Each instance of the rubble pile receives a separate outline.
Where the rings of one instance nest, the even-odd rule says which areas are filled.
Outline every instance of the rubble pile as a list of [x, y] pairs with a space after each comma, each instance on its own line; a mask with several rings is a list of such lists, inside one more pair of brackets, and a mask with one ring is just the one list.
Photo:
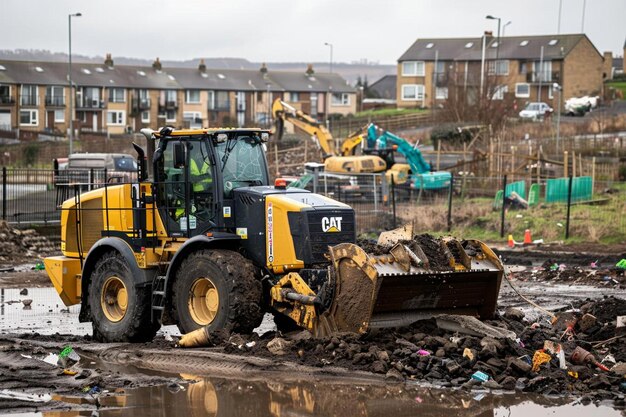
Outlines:
[[[509, 307], [500, 317], [472, 328], [472, 320], [462, 317], [461, 323], [467, 319], [466, 331], [447, 331], [439, 318], [423, 320], [403, 328], [376, 330], [364, 335], [347, 334], [321, 339], [312, 338], [308, 332], [283, 335], [272, 331], [262, 336], [220, 335], [215, 337], [213, 343], [228, 353], [273, 357], [319, 367], [334, 366], [383, 374], [390, 380], [407, 380], [426, 381], [440, 387], [481, 388], [524, 391], [553, 395], [572, 394], [597, 399], [623, 400], [626, 389], [626, 337], [615, 337], [626, 334], [625, 329], [616, 327], [617, 317], [626, 313], [626, 300], [609, 297], [600, 301], [584, 303], [578, 310], [560, 313], [554, 322], [531, 323], [526, 321], [523, 311]], [[476, 336], [482, 332], [489, 336]], [[493, 330], [484, 333], [489, 326]]]
[[13, 228], [5, 221], [0, 221], [0, 264], [10, 262], [24, 260], [24, 258], [38, 258], [50, 255], [59, 252], [58, 246], [45, 237], [38, 234], [35, 230], [31, 229], [22, 230]]

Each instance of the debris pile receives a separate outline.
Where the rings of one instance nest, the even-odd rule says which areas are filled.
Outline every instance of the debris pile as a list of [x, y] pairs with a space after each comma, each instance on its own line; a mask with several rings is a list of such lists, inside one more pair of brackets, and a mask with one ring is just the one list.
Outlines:
[[5, 221], [0, 221], [0, 264], [3, 263], [22, 261], [26, 258], [38, 258], [47, 256], [59, 252], [58, 246], [45, 237], [38, 234], [35, 230], [31, 229], [22, 230], [13, 228]]
[[322, 339], [312, 338], [308, 332], [283, 335], [273, 332], [262, 335], [219, 337], [215, 346], [229, 353], [280, 358], [318, 367], [335, 366], [384, 374], [388, 379], [400, 381], [407, 380], [426, 381], [440, 387], [483, 388], [509, 390], [559, 395], [566, 393], [602, 399], [620, 400], [626, 391], [626, 336], [626, 329], [618, 327], [617, 316], [626, 315], [626, 300], [609, 297], [603, 300], [584, 304], [577, 311], [560, 313], [554, 322], [532, 323], [526, 321], [523, 312], [511, 307], [497, 319], [482, 323], [472, 317], [452, 316], [441, 316], [428, 320], [423, 320], [403, 328], [376, 330], [364, 335], [344, 334]]
[[533, 281], [543, 281], [560, 282], [570, 284], [588, 284], [621, 288], [626, 288], [626, 270], [618, 267], [605, 264], [601, 265], [594, 263], [587, 267], [579, 266], [571, 266], [567, 264], [555, 262], [551, 260], [547, 260], [539, 267], [533, 270], [528, 274], [522, 275]]

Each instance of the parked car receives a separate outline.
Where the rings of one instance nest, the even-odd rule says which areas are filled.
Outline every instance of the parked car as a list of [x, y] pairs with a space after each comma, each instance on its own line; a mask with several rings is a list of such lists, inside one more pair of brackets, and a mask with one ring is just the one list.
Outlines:
[[519, 113], [519, 117], [523, 119], [528, 119], [537, 120], [549, 115], [553, 112], [553, 109], [547, 104], [543, 102], [531, 102]]

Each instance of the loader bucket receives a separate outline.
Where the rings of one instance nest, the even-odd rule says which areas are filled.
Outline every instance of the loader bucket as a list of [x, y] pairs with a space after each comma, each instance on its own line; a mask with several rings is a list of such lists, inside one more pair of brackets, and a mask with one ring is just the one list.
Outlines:
[[335, 290], [330, 306], [320, 317], [316, 334], [324, 335], [336, 332], [352, 332], [363, 333], [369, 328], [403, 326], [421, 319], [444, 313], [470, 315], [482, 318], [491, 318], [495, 312], [504, 267], [491, 249], [481, 242], [473, 240], [459, 241], [453, 238], [436, 239], [427, 235], [421, 235], [409, 240], [388, 241], [383, 254], [368, 254], [359, 246], [352, 244], [343, 244], [330, 248], [332, 264], [330, 274]]

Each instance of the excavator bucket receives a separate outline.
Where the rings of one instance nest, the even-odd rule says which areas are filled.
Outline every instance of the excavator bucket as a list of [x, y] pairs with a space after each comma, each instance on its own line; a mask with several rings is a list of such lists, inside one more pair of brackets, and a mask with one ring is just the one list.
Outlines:
[[353, 244], [345, 243], [329, 248], [331, 262], [330, 279], [334, 289], [329, 308], [319, 316], [314, 332], [318, 337], [338, 332], [349, 332], [364, 333], [368, 328], [401, 326], [440, 314], [458, 314], [489, 318], [494, 315], [503, 273], [502, 263], [488, 246], [477, 240], [458, 240], [454, 238], [435, 238], [429, 235], [410, 236], [410, 228], [405, 227], [388, 233], [379, 239], [379, 244], [364, 248]]

